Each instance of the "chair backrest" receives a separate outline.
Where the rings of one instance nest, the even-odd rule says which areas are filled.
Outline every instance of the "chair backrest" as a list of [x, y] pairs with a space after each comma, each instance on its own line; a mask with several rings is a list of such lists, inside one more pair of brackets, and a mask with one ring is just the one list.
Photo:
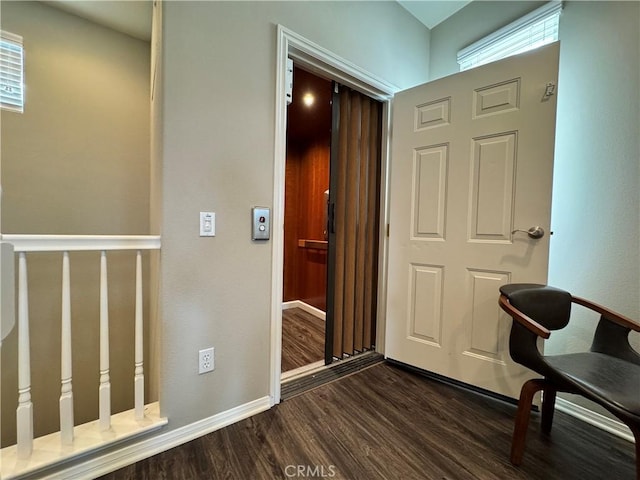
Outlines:
[[568, 323], [570, 318], [572, 298], [568, 292], [550, 286], [535, 284], [508, 284], [500, 287], [500, 292], [505, 295], [513, 306], [535, 321], [549, 330], [556, 330], [564, 328]]

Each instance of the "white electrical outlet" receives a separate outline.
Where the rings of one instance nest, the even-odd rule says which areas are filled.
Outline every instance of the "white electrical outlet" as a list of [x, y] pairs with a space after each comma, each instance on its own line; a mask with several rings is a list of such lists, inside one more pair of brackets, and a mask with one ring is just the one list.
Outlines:
[[201, 374], [209, 372], [214, 370], [214, 348], [213, 347], [205, 349], [199, 351], [199, 369], [198, 373]]

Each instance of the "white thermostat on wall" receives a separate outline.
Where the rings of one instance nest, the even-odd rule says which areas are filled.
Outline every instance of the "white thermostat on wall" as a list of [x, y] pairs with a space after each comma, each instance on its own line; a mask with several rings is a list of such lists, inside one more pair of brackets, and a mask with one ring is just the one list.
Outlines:
[[270, 209], [267, 207], [252, 207], [252, 240], [269, 240], [270, 236]]

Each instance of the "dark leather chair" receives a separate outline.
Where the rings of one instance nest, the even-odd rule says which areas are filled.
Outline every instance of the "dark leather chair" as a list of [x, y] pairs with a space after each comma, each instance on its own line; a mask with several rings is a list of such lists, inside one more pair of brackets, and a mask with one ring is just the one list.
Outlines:
[[[499, 304], [513, 319], [510, 337], [510, 354], [514, 361], [531, 369], [544, 377], [530, 380], [524, 384], [521, 391], [512, 442], [511, 458], [512, 464], [519, 465], [522, 461], [533, 396], [540, 390], [544, 391], [542, 407], [541, 424], [544, 433], [549, 433], [552, 425], [556, 392], [567, 392], [580, 395], [604, 407], [629, 427], [635, 438], [637, 479], [640, 480], [640, 354], [629, 345], [628, 336], [631, 330], [640, 331], [639, 324], [606, 308], [553, 287], [534, 284], [508, 284], [500, 288]], [[551, 331], [564, 328], [569, 322], [573, 302], [601, 314], [589, 352], [547, 356], [541, 354], [537, 346], [538, 337], [549, 338]]]

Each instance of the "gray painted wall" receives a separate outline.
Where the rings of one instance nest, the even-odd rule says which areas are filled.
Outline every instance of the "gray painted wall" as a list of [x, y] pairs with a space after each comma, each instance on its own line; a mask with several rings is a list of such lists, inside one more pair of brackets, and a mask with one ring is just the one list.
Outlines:
[[[561, 16], [559, 34], [561, 43], [552, 219], [553, 234], [550, 252], [549, 283], [605, 305], [633, 318], [640, 319], [640, 200], [638, 195], [640, 178], [640, 108], [638, 88], [640, 84], [640, 2], [591, 2], [567, 1]], [[474, 2], [432, 30], [430, 66], [432, 79], [457, 72], [456, 54], [458, 50], [537, 7], [539, 2]], [[586, 316], [576, 307], [577, 325], [569, 330], [553, 334], [545, 346], [547, 354], [566, 353], [588, 349], [597, 319]], [[633, 340], [640, 347], [637, 334]]]
[[[640, 321], [640, 96], [640, 2], [568, 2], [562, 15], [560, 31], [561, 51], [552, 224], [555, 233], [551, 244], [549, 282], [580, 296], [590, 299]], [[577, 321], [545, 342], [549, 354], [583, 351], [589, 347], [598, 317], [577, 306], [574, 312]], [[631, 340], [636, 349], [640, 350], [640, 334], [632, 333]], [[572, 401], [594, 409], [579, 398], [573, 397]]]
[[[281, 24], [386, 80], [406, 89], [428, 79], [429, 31], [395, 2], [168, 2], [164, 4], [163, 100], [162, 270], [161, 275], [162, 345], [161, 405], [172, 429], [269, 395], [271, 274], [280, 265], [271, 265], [271, 242], [255, 243], [250, 240], [250, 208], [255, 205], [273, 205], [276, 25]], [[215, 372], [201, 376], [197, 374], [197, 350], [210, 346], [216, 347]], [[200, 210], [216, 211], [216, 237], [199, 239], [197, 221]]]
[[146, 234], [149, 228], [149, 189], [148, 185], [149, 157], [149, 44], [50, 7], [40, 2], [2, 2], [2, 28], [23, 36], [25, 52], [25, 111], [22, 115], [2, 110], [3, 233]]

